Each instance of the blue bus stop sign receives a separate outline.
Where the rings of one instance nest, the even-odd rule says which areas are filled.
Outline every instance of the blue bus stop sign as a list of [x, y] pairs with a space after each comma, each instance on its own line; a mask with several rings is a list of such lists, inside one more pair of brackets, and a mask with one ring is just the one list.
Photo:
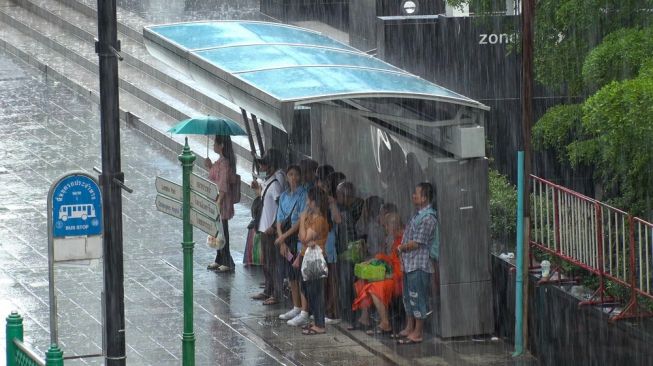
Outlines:
[[88, 176], [84, 175], [71, 175], [61, 179], [57, 184], [52, 192], [52, 209], [53, 237], [82, 236], [100, 235], [102, 232], [102, 204], [101, 191], [95, 180]]

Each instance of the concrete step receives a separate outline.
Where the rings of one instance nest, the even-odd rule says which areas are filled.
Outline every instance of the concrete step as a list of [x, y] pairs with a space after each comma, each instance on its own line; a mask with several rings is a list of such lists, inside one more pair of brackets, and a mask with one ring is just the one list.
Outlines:
[[[216, 95], [209, 95], [199, 92], [195, 82], [185, 77], [149, 55], [142, 43], [142, 20], [140, 31], [125, 25], [120, 26], [121, 51], [124, 61], [120, 64], [121, 86], [146, 102], [179, 120], [191, 115], [203, 114], [222, 115], [241, 123], [242, 116], [238, 107]], [[72, 46], [70, 57], [74, 59], [81, 48], [87, 53], [89, 49], [94, 51], [94, 41], [97, 31], [96, 13], [94, 9], [78, 1], [36, 0], [12, 0], [17, 4], [32, 13], [60, 27], [64, 34], [72, 34], [88, 43], [87, 47], [77, 44]], [[234, 138], [236, 153], [246, 159], [250, 159], [249, 145], [246, 138]], [[87, 69], [98, 68], [87, 61], [97, 64], [97, 57], [94, 53], [86, 56], [86, 60], [74, 60]], [[22, 24], [31, 24], [30, 15], [22, 14]], [[50, 26], [46, 24], [39, 33], [45, 36], [52, 31], [48, 31]], [[127, 20], [133, 24], [137, 21], [130, 13], [125, 11]], [[134, 71], [129, 77], [122, 77], [123, 72]], [[68, 47], [65, 41], [61, 46]], [[144, 90], [132, 90], [139, 87]], [[138, 71], [142, 74], [136, 77]], [[123, 84], [128, 80], [129, 84]]]
[[[51, 48], [40, 40], [18, 30], [11, 24], [5, 22], [7, 9], [12, 6], [1, 6], [2, 11], [0, 17], [0, 49], [35, 67], [52, 79], [62, 83], [73, 90], [99, 104], [99, 81], [96, 73], [81, 67], [69, 58]], [[168, 126], [176, 122], [174, 118], [153, 107], [125, 90], [121, 90], [120, 97], [120, 112], [121, 118], [128, 126], [137, 130], [153, 139], [169, 149], [170, 156], [176, 156], [181, 150], [183, 146], [183, 136], [171, 135], [164, 131]], [[254, 196], [249, 186], [251, 176], [248, 162], [241, 158], [238, 165], [238, 172], [243, 178], [242, 190], [245, 196], [250, 198]], [[198, 157], [196, 166], [203, 170], [202, 161], [206, 156], [206, 138], [194, 137], [189, 140], [192, 149]], [[211, 157], [215, 159], [214, 153]]]

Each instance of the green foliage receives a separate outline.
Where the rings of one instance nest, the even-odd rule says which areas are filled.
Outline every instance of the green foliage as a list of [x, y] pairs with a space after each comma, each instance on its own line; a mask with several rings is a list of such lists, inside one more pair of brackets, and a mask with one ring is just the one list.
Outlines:
[[559, 90], [567, 89], [572, 95], [581, 93], [584, 89], [582, 69], [585, 58], [592, 49], [601, 42], [604, 36], [616, 30], [646, 24], [650, 17], [647, 11], [641, 9], [650, 9], [653, 4], [653, 0], [540, 0], [536, 2], [535, 19], [535, 39], [534, 60], [536, 79], [552, 89]]
[[548, 149], [555, 151], [557, 157], [560, 162], [564, 164], [569, 164], [569, 158], [567, 152], [567, 146], [582, 135], [582, 127], [581, 123], [582, 117], [582, 105], [576, 104], [572, 105], [561, 105], [550, 108], [537, 122], [533, 127], [532, 134], [533, 147], [540, 151]]
[[602, 43], [590, 52], [584, 62], [582, 73], [584, 81], [587, 85], [595, 89], [602, 87], [612, 81], [624, 80], [637, 76], [641, 68], [653, 54], [653, 28], [637, 29], [639, 28], [631, 28], [629, 29], [620, 29], [606, 36]]
[[515, 187], [509, 182], [507, 178], [493, 169], [489, 169], [490, 214], [490, 226], [491, 236], [493, 239], [502, 240], [509, 242], [516, 237], [516, 219], [517, 195]]
[[572, 142], [567, 148], [572, 164], [586, 163], [594, 165], [601, 183], [610, 191], [620, 192], [626, 208], [636, 214], [640, 214], [652, 206], [649, 201], [653, 192], [653, 110], [653, 77], [639, 77], [635, 79], [609, 83], [586, 101], [583, 107], [582, 127], [589, 139]]

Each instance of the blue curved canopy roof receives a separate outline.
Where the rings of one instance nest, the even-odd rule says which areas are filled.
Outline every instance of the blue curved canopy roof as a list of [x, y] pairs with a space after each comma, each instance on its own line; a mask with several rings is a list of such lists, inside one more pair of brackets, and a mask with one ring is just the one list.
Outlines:
[[144, 29], [146, 44], [151, 53], [184, 69], [196, 79], [212, 80], [213, 84], [225, 83], [222, 89], [227, 98], [237, 103], [244, 97], [251, 98], [278, 110], [315, 102], [340, 99], [389, 97], [430, 100], [487, 110], [487, 106], [416, 76], [314, 31], [282, 24], [250, 21], [201, 21], [150, 26]]

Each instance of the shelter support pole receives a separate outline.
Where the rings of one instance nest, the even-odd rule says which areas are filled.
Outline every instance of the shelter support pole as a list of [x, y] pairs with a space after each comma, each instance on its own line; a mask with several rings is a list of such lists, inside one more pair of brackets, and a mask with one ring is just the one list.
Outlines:
[[261, 155], [262, 156], [263, 156], [265, 152], [261, 133], [256, 115], [252, 114], [252, 122], [253, 120], [254, 129], [256, 133], [257, 142], [259, 147], [259, 151]]

